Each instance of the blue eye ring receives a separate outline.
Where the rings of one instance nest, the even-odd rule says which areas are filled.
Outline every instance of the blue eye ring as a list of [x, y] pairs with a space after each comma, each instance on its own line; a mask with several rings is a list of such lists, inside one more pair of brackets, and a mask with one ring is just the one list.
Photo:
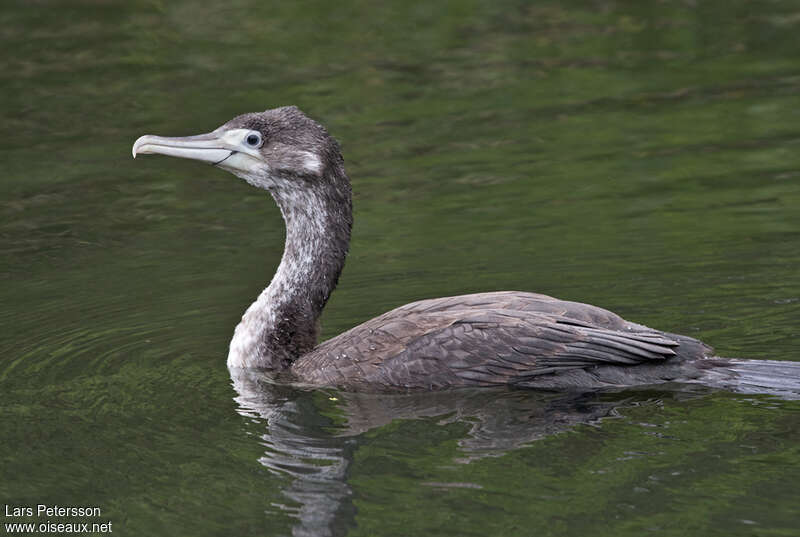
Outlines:
[[261, 134], [256, 131], [251, 131], [245, 138], [245, 144], [252, 148], [256, 148], [261, 146], [262, 142], [262, 138]]

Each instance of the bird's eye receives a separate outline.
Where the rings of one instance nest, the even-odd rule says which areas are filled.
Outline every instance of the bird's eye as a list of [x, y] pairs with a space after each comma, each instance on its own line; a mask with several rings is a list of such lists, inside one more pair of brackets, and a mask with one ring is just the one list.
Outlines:
[[245, 139], [246, 144], [251, 147], [260, 147], [262, 140], [262, 138], [260, 134], [256, 132], [250, 132]]

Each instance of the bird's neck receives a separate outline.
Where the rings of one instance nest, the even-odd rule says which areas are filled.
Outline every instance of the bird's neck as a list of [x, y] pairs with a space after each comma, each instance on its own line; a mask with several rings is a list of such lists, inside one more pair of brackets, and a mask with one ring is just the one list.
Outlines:
[[290, 366], [292, 361], [316, 346], [319, 329], [319, 318], [343, 268], [349, 243], [352, 218], [350, 189], [345, 177], [339, 188], [331, 188], [325, 191], [296, 189], [271, 192], [281, 210], [286, 226], [285, 248], [281, 262], [271, 282], [244, 314], [232, 338], [228, 358], [228, 366], [267, 369], [279, 371]]

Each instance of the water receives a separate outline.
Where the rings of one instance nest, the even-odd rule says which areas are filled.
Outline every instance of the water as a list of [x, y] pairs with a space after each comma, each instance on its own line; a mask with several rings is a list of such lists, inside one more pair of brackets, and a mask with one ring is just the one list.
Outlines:
[[504, 390], [362, 397], [330, 390], [298, 391], [246, 377], [231, 379], [224, 365], [228, 341], [241, 313], [269, 279], [282, 253], [283, 224], [271, 199], [221, 171], [173, 158], [130, 159], [130, 146], [140, 134], [182, 135], [209, 131], [239, 113], [294, 103], [325, 124], [341, 142], [355, 191], [355, 228], [349, 263], [323, 318], [325, 338], [402, 303], [426, 297], [502, 289], [530, 290], [601, 305], [644, 324], [701, 338], [723, 355], [800, 361], [800, 92], [800, 1], [658, 2], [470, 2], [361, 4], [228, 2], [218, 6], [134, 0], [123, 2], [6, 2], [0, 12], [0, 500], [7, 505], [100, 506], [102, 517], [53, 521], [112, 522], [115, 535], [167, 535], [797, 535], [800, 524], [800, 409], [799, 402], [675, 387], [601, 394], [566, 395]]

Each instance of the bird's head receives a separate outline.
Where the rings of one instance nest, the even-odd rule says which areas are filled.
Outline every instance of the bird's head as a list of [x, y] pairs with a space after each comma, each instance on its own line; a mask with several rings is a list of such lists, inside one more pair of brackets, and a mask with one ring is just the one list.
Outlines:
[[202, 161], [230, 172], [255, 186], [275, 192], [287, 189], [302, 189], [320, 185], [326, 178], [344, 176], [341, 156], [337, 143], [320, 124], [309, 118], [293, 105], [256, 113], [251, 113], [238, 116], [209, 133], [185, 137], [166, 137], [145, 135], [136, 140], [132, 150], [134, 158], [139, 154], [160, 154]]

